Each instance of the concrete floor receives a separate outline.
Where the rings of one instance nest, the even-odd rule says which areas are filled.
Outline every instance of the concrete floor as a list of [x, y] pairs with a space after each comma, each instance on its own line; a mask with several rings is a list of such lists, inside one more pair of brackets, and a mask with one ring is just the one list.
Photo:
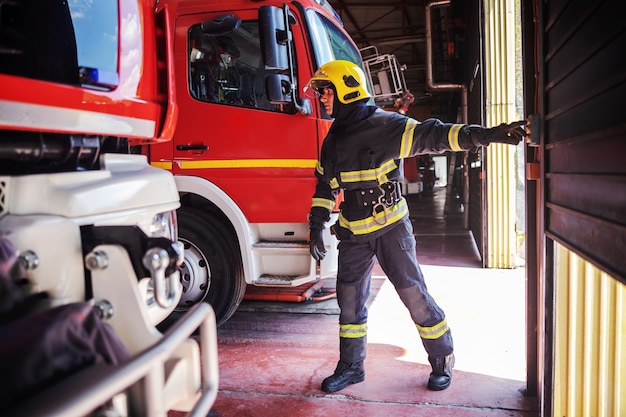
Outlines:
[[[332, 373], [338, 359], [338, 310], [335, 298], [318, 302], [290, 303], [244, 301], [233, 317], [218, 329], [219, 364], [219, 391], [211, 415], [226, 417], [301, 417], [363, 416], [374, 417], [466, 416], [471, 417], [538, 416], [536, 399], [525, 397], [525, 274], [523, 268], [507, 270], [482, 269], [476, 247], [468, 231], [462, 229], [458, 202], [452, 205], [450, 214], [444, 219], [445, 189], [436, 189], [432, 196], [408, 196], [418, 247], [417, 251], [430, 292], [445, 311], [454, 336], [456, 361], [452, 385], [446, 391], [432, 392], [426, 388], [430, 367], [415, 328], [393, 288], [380, 269], [375, 270], [369, 303], [368, 344], [365, 381], [330, 395], [320, 390], [321, 381]], [[326, 282], [325, 287], [332, 288], [335, 282]]]

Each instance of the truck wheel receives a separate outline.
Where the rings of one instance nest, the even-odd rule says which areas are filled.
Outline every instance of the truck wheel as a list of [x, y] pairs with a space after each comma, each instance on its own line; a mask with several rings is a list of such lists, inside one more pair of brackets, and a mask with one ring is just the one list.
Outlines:
[[215, 312], [217, 324], [220, 325], [229, 319], [236, 310], [243, 298], [246, 287], [239, 247], [233, 233], [221, 222], [197, 209], [183, 207], [178, 210], [178, 221], [179, 239], [184, 245], [184, 261], [180, 268], [181, 282], [183, 286], [183, 294], [181, 300], [172, 316], [181, 315], [199, 302], [206, 302], [210, 304]]

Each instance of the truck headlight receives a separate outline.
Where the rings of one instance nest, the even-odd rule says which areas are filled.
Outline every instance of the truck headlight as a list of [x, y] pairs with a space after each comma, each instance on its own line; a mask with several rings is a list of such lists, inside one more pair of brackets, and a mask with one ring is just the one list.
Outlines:
[[150, 225], [150, 237], [162, 237], [170, 239], [174, 242], [178, 242], [178, 231], [176, 210], [160, 213], [154, 216]]

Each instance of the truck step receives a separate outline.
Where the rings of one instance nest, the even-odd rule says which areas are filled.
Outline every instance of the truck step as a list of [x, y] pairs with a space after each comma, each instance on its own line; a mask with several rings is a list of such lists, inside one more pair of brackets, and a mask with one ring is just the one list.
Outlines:
[[336, 292], [334, 288], [325, 288], [323, 279], [317, 281], [311, 282], [295, 287], [282, 287], [278, 288], [264, 287], [249, 285], [244, 296], [244, 300], [253, 301], [269, 301], [288, 302], [323, 301], [336, 297]]
[[277, 275], [263, 274], [254, 281], [254, 285], [259, 286], [289, 287], [295, 287], [311, 281], [311, 275], [300, 275], [296, 276], [282, 275]]
[[303, 248], [308, 250], [309, 244], [305, 241], [260, 241], [254, 244], [253, 243], [253, 248], [258, 249], [303, 249]]
[[253, 250], [254, 254], [257, 258], [260, 268], [257, 272], [257, 277], [252, 284], [258, 286], [287, 287], [295, 287], [310, 282], [314, 281], [319, 277], [316, 273], [314, 261], [310, 255], [308, 243], [303, 241], [260, 241], [253, 245]]

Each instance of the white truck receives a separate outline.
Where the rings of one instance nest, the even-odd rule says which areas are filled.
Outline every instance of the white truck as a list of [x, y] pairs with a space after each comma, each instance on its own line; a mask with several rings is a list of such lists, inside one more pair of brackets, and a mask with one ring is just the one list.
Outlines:
[[[189, 411], [191, 415], [207, 415], [217, 393], [218, 374], [215, 316], [210, 304], [199, 304], [163, 334], [157, 327], [179, 303], [182, 292], [178, 269], [183, 261], [183, 249], [177, 237], [176, 210], [180, 206], [177, 188], [171, 173], [148, 165], [146, 157], [133, 152], [133, 145], [169, 140], [176, 120], [176, 106], [170, 102], [167, 64], [161, 48], [165, 48], [164, 22], [155, 21], [153, 1], [127, 0], [78, 4], [59, 0], [16, 1], [0, 2], [0, 238], [3, 244], [2, 274], [0, 328], [3, 339], [0, 357], [2, 383], [13, 390], [10, 396], [4, 391], [3, 415], [27, 416], [52, 415], [74, 416], [101, 415], [165, 416], [169, 410]], [[59, 369], [53, 358], [44, 365], [18, 352], [23, 335], [45, 346], [47, 339], [36, 340], [35, 328], [24, 325], [37, 316], [71, 304], [86, 308], [121, 343], [127, 354], [114, 363], [79, 364], [70, 369]], [[21, 374], [25, 369], [48, 370], [35, 381]], [[28, 301], [28, 309], [16, 308]]]

